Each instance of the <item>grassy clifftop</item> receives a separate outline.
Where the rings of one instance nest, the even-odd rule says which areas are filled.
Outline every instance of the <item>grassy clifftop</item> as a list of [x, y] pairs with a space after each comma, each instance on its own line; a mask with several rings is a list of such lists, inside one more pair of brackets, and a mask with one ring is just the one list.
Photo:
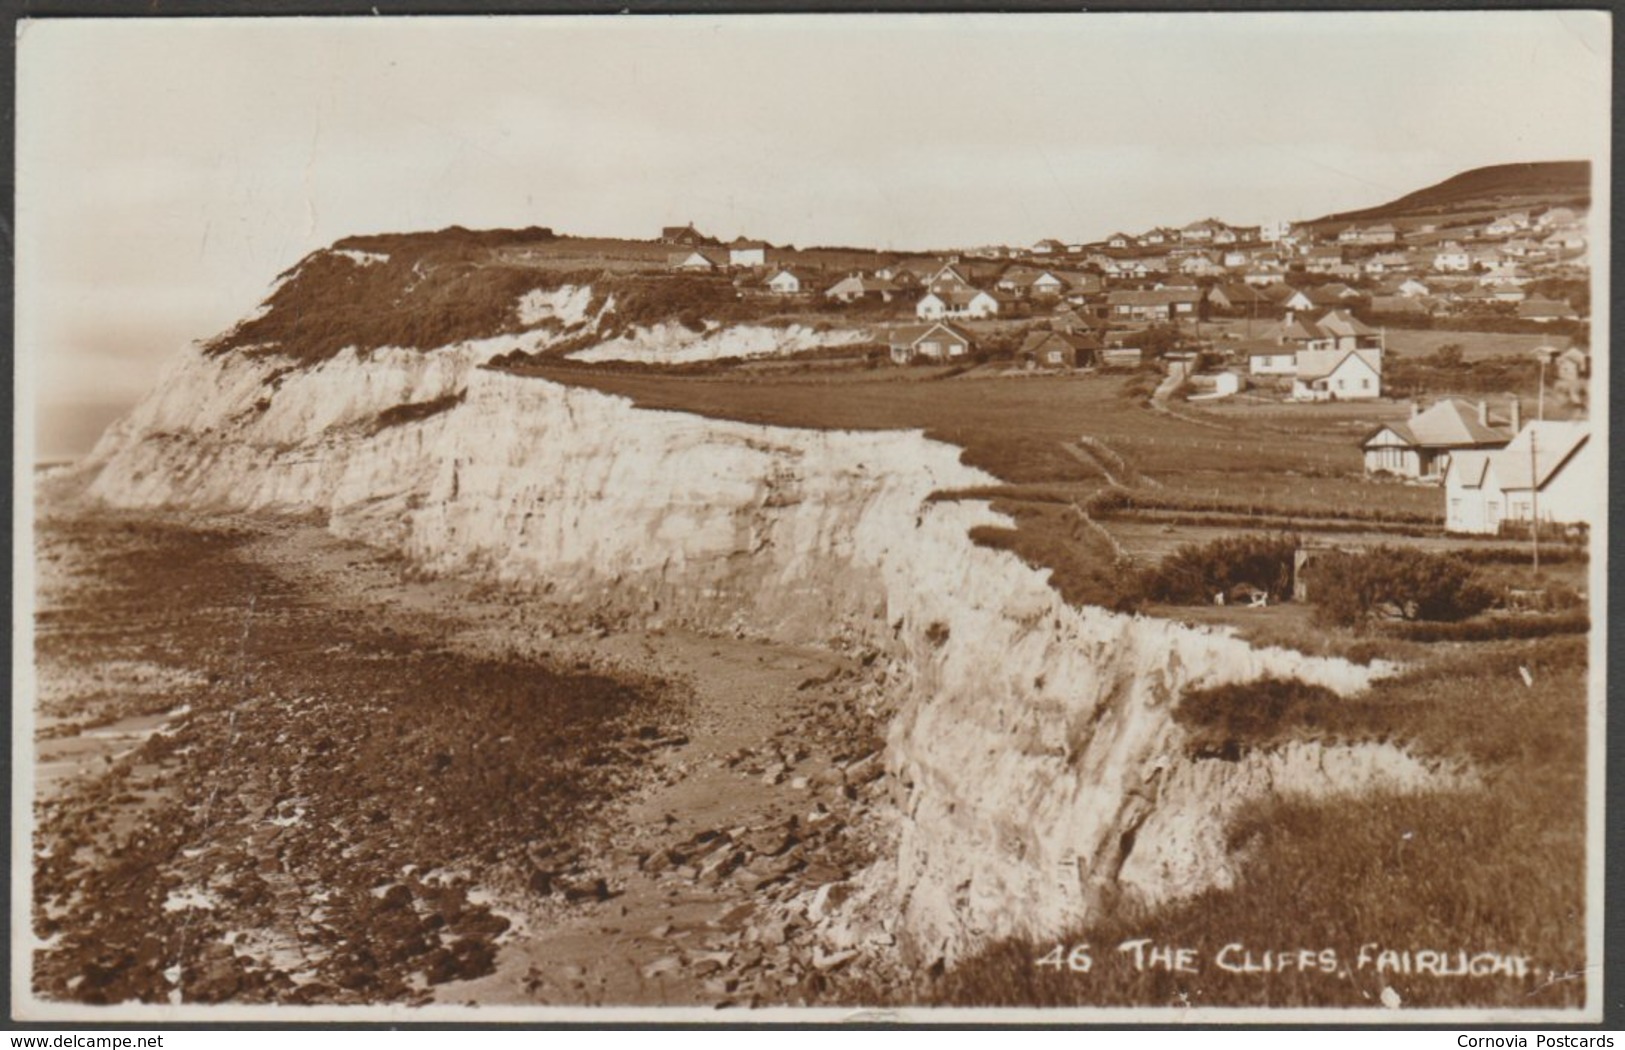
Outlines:
[[348, 237], [308, 256], [284, 273], [259, 312], [205, 345], [206, 353], [275, 354], [314, 364], [351, 346], [363, 352], [386, 346], [426, 350], [462, 342], [543, 329], [558, 333], [558, 319], [524, 320], [519, 301], [530, 292], [589, 285], [595, 291], [588, 315], [596, 315], [607, 302], [614, 304], [591, 334], [611, 337], [633, 326], [672, 321], [698, 327], [702, 319], [732, 321], [741, 307], [727, 280], [650, 273], [638, 274], [569, 266], [570, 256], [553, 250], [554, 236], [544, 229], [474, 231], [453, 227], [436, 232]]

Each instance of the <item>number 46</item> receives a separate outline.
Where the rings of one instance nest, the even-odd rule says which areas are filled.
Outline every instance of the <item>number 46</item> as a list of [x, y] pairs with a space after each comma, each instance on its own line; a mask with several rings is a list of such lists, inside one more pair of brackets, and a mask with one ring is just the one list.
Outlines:
[[1035, 965], [1058, 970], [1065, 968], [1078, 973], [1088, 973], [1092, 967], [1092, 959], [1090, 955], [1090, 946], [1086, 944], [1074, 945], [1068, 953], [1063, 945], [1057, 945], [1054, 949], [1037, 960]]

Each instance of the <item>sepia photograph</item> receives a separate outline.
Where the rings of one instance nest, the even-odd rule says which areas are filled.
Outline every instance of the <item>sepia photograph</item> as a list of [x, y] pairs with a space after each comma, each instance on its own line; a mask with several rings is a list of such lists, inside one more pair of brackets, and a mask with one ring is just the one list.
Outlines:
[[11, 986], [14, 1022], [666, 1022], [1586, 1024], [1602, 1020], [1611, 23], [1608, 11], [1427, 11], [21, 19], [17, 29]]

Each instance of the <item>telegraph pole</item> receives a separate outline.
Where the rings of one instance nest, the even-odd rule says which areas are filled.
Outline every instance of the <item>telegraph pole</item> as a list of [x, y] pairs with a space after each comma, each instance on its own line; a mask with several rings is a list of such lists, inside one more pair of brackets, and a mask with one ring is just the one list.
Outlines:
[[[1539, 429], [1538, 425], [1530, 428], [1531, 502], [1531, 532], [1533, 572], [1537, 586], [1540, 572], [1538, 531], [1539, 527], [1538, 498], [1539, 483], [1537, 449], [1537, 438]], [[1554, 351], [1548, 347], [1539, 347], [1536, 352], [1540, 363], [1537, 399], [1537, 424], [1544, 419], [1544, 381], [1547, 364]]]

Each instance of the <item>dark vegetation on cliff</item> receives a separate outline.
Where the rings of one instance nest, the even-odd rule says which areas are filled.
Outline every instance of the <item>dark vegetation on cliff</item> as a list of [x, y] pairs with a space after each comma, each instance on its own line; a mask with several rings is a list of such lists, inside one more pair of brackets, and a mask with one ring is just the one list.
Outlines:
[[474, 231], [454, 227], [433, 233], [387, 234], [345, 238], [284, 272], [260, 312], [205, 345], [209, 354], [280, 355], [311, 365], [330, 358], [349, 346], [365, 353], [385, 346], [422, 350], [536, 330], [559, 336], [560, 324], [551, 318], [528, 325], [521, 316], [520, 301], [529, 292], [590, 285], [594, 291], [589, 317], [609, 305], [604, 317], [548, 351], [557, 356], [641, 326], [674, 322], [698, 331], [706, 321], [754, 320], [773, 324], [758, 305], [742, 303], [726, 278], [662, 273], [630, 273], [592, 266], [568, 266], [574, 257], [553, 252], [551, 235], [542, 229]]

